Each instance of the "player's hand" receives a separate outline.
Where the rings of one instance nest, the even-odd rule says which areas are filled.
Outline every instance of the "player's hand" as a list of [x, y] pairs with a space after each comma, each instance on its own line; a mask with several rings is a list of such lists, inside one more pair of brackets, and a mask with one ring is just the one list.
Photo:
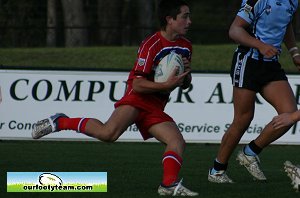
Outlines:
[[168, 79], [165, 83], [166, 87], [168, 87], [168, 89], [170, 92], [174, 90], [177, 87], [181, 86], [183, 83], [185, 76], [189, 74], [190, 72], [191, 71], [186, 71], [183, 73], [177, 76], [177, 75], [179, 68], [180, 67], [176, 67], [172, 72], [169, 77]]
[[293, 113], [284, 113], [282, 114], [281, 114], [277, 116], [276, 116], [272, 119], [271, 123], [274, 129], [280, 129], [280, 128], [289, 126], [295, 123], [296, 121], [293, 119], [292, 114]]
[[300, 55], [296, 56], [293, 58], [293, 61], [298, 70], [300, 71]]
[[185, 89], [189, 87], [190, 85], [192, 80], [191, 71], [192, 70], [190, 65], [191, 65], [190, 61], [187, 58], [183, 57], [182, 60], [183, 60], [184, 68], [184, 72], [189, 72], [189, 74], [185, 76], [183, 83], [181, 86], [182, 89]]
[[191, 72], [191, 70], [190, 61], [185, 57], [183, 57], [182, 60], [183, 60], [184, 68], [184, 72], [188, 71]]
[[274, 56], [278, 55], [278, 53], [279, 53], [277, 48], [273, 46], [268, 44], [262, 43], [258, 49], [262, 55], [266, 58], [272, 58]]

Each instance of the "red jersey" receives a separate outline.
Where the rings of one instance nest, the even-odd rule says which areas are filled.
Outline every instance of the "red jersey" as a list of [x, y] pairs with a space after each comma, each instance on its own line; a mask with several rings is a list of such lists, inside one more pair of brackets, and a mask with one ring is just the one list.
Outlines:
[[141, 44], [138, 51], [137, 59], [135, 62], [134, 66], [130, 72], [127, 82], [127, 89], [125, 94], [123, 98], [118, 102], [116, 106], [118, 106], [121, 104], [125, 104], [121, 101], [127, 101], [124, 103], [144, 109], [149, 108], [154, 105], [163, 110], [169, 98], [169, 94], [163, 93], [154, 93], [148, 94], [138, 93], [133, 90], [132, 85], [133, 79], [141, 76], [151, 81], [155, 80], [154, 79], [155, 69], [162, 58], [168, 54], [172, 51], [182, 55], [182, 57], [185, 57], [189, 60], [191, 60], [192, 48], [191, 42], [184, 37], [180, 37], [175, 41], [168, 41], [162, 36], [160, 32], [156, 32], [156, 33], [145, 39]]

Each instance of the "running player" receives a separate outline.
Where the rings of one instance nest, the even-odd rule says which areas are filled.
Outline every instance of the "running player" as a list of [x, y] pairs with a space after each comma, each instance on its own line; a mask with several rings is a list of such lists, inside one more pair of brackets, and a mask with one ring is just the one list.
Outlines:
[[[252, 120], [254, 115], [256, 93], [260, 93], [265, 100], [272, 105], [279, 114], [283, 113], [294, 112], [297, 107], [295, 98], [284, 71], [278, 61], [281, 50], [281, 44], [284, 42], [292, 57], [294, 64], [299, 67], [300, 65], [300, 55], [296, 45], [295, 38], [291, 21], [298, 6], [298, 0], [263, 1], [255, 0], [243, 0], [241, 8], [238, 12], [229, 30], [229, 36], [240, 45], [236, 50], [233, 57], [231, 73], [233, 88], [234, 116], [232, 123], [224, 135], [216, 158], [213, 167], [209, 170], [208, 177], [208, 181], [219, 183], [230, 183], [234, 182], [226, 175], [227, 164], [230, 157]], [[257, 138], [244, 147], [244, 149], [238, 153], [237, 159], [248, 171], [255, 179], [264, 181], [267, 179], [260, 167], [260, 163], [258, 155], [263, 149], [286, 133], [291, 126], [287, 126], [279, 129], [274, 129], [271, 123], [269, 122]]]
[[[144, 140], [153, 137], [166, 145], [165, 151], [162, 157], [163, 173], [163, 178], [158, 190], [158, 195], [191, 196], [199, 195], [183, 186], [178, 178], [178, 174], [182, 165], [182, 157], [185, 145], [185, 141], [176, 124], [172, 118], [164, 112], [164, 109], [169, 97], [170, 92], [177, 87], [188, 88], [191, 82], [191, 69], [190, 65], [192, 50], [191, 44], [187, 39], [183, 37], [187, 32], [191, 24], [189, 5], [183, 0], [162, 0], [159, 5], [159, 17], [161, 30], [148, 37], [142, 42], [139, 48], [136, 61], [129, 75], [127, 82], [127, 89], [125, 94], [120, 101], [115, 104], [115, 110], [105, 124], [95, 118], [70, 118], [63, 114], [57, 114], [41, 121], [37, 122], [31, 136], [35, 139], [40, 138], [48, 134], [68, 129], [73, 130], [106, 142], [114, 142], [123, 134], [127, 127], [135, 123], [139, 129]], [[185, 68], [185, 72], [177, 77], [175, 70], [165, 83], [157, 83], [153, 81], [155, 68], [163, 57], [173, 51], [182, 55]]]

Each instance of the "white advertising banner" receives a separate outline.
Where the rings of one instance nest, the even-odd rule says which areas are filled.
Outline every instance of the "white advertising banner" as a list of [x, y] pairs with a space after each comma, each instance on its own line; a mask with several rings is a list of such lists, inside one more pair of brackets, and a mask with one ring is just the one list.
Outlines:
[[[104, 122], [107, 120], [114, 109], [114, 103], [123, 96], [126, 86], [128, 72], [96, 72], [74, 71], [45, 71], [23, 70], [0, 70], [0, 139], [13, 139], [30, 140], [33, 124], [37, 121], [59, 112], [64, 113], [71, 117], [91, 117], [96, 118]], [[173, 117], [187, 142], [214, 143], [220, 143], [222, 137], [231, 123], [233, 116], [232, 93], [231, 80], [229, 74], [206, 74], [194, 73], [193, 78], [192, 87], [187, 90], [176, 89], [172, 92], [169, 103], [166, 108], [166, 112]], [[241, 143], [246, 143], [257, 137], [263, 128], [276, 114], [275, 110], [258, 94], [254, 119], [242, 138]], [[46, 136], [41, 140], [94, 140], [94, 139], [72, 131], [64, 131]], [[300, 130], [297, 124], [282, 137], [275, 142], [275, 144], [300, 144]], [[141, 136], [135, 125], [129, 127], [125, 133], [120, 137], [119, 141], [143, 141]], [[300, 86], [300, 75], [289, 75], [288, 77], [299, 104]]]

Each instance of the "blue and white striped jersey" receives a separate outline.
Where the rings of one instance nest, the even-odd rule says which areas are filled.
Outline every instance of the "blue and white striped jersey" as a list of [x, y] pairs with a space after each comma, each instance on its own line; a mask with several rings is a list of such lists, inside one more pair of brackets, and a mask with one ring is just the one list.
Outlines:
[[[241, 8], [238, 12], [237, 15], [242, 18], [250, 24], [250, 34], [254, 36], [258, 39], [265, 43], [270, 44], [277, 48], [281, 53], [281, 45], [283, 41], [287, 26], [291, 21], [295, 12], [296, 12], [298, 5], [298, 0], [243, 0]], [[247, 55], [255, 59], [261, 58], [257, 49], [250, 49]], [[278, 59], [278, 57], [273, 57], [272, 60]]]

